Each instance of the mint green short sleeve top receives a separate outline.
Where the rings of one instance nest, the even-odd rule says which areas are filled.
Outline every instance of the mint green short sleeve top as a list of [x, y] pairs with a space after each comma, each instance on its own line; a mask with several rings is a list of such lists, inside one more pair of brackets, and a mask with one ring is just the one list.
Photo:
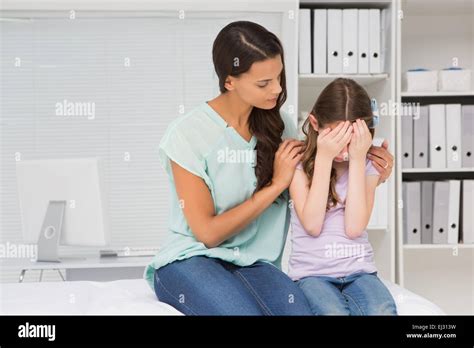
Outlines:
[[[151, 262], [146, 268], [144, 276], [150, 286], [154, 287], [154, 271], [174, 261], [186, 259], [198, 255], [217, 258], [242, 266], [247, 266], [259, 261], [269, 262], [279, 267], [289, 225], [288, 190], [283, 193], [285, 200], [280, 199], [266, 209], [260, 216], [241, 231], [215, 248], [208, 248], [196, 239], [188, 224], [182, 211], [173, 180], [170, 160], [204, 180], [212, 196], [216, 214], [221, 214], [250, 198], [257, 184], [254, 168], [255, 162], [254, 149], [257, 141], [254, 135], [248, 143], [234, 128], [227, 125], [226, 121], [205, 102], [186, 114], [179, 117], [170, 124], [159, 144], [159, 159], [167, 174], [171, 190], [167, 239]], [[282, 114], [285, 127], [283, 138], [298, 138], [294, 122], [286, 115]]]

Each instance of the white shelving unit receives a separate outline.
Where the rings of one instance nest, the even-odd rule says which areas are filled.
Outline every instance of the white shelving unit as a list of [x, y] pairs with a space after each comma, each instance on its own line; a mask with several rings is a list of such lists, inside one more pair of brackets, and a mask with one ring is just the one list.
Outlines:
[[[474, 81], [472, 91], [456, 92], [413, 93], [402, 91], [402, 73], [410, 68], [423, 66], [432, 69], [442, 69], [451, 65], [453, 58], [457, 59], [459, 66], [474, 70], [474, 0], [402, 0], [372, 1], [340, 0], [332, 1], [316, 0], [312, 1], [300, 1], [300, 8], [384, 8], [390, 10], [392, 31], [385, 33], [387, 68], [383, 74], [369, 75], [331, 75], [299, 74], [298, 93], [298, 113], [300, 126], [322, 89], [335, 78], [340, 77], [352, 78], [365, 87], [371, 96], [377, 98], [379, 105], [383, 103], [401, 103], [402, 98], [410, 101], [422, 99], [425, 104], [436, 103], [455, 103], [474, 104]], [[470, 314], [474, 313], [473, 303], [474, 293], [474, 245], [403, 245], [403, 216], [400, 202], [403, 177], [419, 180], [430, 178], [442, 179], [459, 178], [470, 178], [474, 172], [474, 168], [450, 169], [434, 170], [429, 168], [401, 169], [401, 160], [397, 160], [393, 176], [386, 184], [389, 217], [387, 226], [369, 226], [369, 236], [376, 253], [376, 262], [382, 276], [395, 281], [401, 285], [435, 302], [448, 313]], [[382, 117], [381, 125], [377, 130], [376, 137], [382, 137], [389, 140], [392, 151], [399, 159], [401, 154], [400, 117]]]
[[406, 92], [401, 92], [401, 96], [404, 97], [447, 97], [468, 96], [474, 96], [474, 91], [454, 92], [447, 92], [449, 91], [441, 92], [443, 91], [436, 92], [428, 92], [424, 93], [416, 92], [408, 92], [404, 91]]
[[[397, 0], [365, 1], [313, 0], [315, 1], [300, 1], [300, 8], [309, 8], [313, 9], [320, 8], [326, 9], [339, 8], [371, 8], [386, 9], [389, 22], [386, 30], [382, 32], [384, 36], [382, 40], [385, 44], [385, 49], [381, 48], [385, 55], [385, 72], [378, 74], [300, 74], [298, 86], [298, 124], [300, 128], [320, 93], [330, 82], [339, 77], [344, 77], [353, 79], [366, 88], [370, 96], [377, 99], [379, 106], [385, 103], [393, 102], [396, 97], [396, 80], [395, 51], [396, 47], [395, 32]], [[393, 175], [386, 183], [377, 190], [376, 204], [387, 204], [388, 217], [386, 224], [372, 223], [368, 226], [369, 239], [374, 249], [376, 263], [380, 276], [395, 282], [396, 274], [395, 268], [396, 264], [396, 233], [395, 204], [396, 198], [395, 179]], [[388, 139], [392, 153], [395, 151], [395, 118], [381, 115], [381, 121], [376, 131], [375, 137]]]
[[474, 168], [448, 168], [442, 169], [422, 168], [411, 168], [409, 169], [404, 169], [403, 168], [402, 173], [467, 173], [474, 172]]
[[389, 74], [371, 74], [346, 75], [314, 74], [300, 74], [299, 77], [300, 86], [305, 86], [314, 87], [316, 86], [320, 88], [327, 85], [336, 78], [349, 78], [354, 80], [358, 83], [363, 86], [368, 86], [374, 83], [385, 81], [389, 79]]
[[472, 249], [474, 248], [474, 244], [459, 244], [455, 245], [451, 244], [436, 244], [430, 245], [422, 244], [420, 245], [404, 245], [403, 248], [406, 249], [449, 249], [453, 250], [458, 249]]
[[[402, 91], [402, 74], [411, 68], [420, 67], [439, 70], [451, 66], [455, 57], [460, 67], [474, 70], [474, 0], [405, 0], [398, 4], [401, 16], [397, 26], [397, 88], [398, 102], [409, 101], [423, 104], [448, 103], [474, 104], [474, 85], [472, 91], [460, 92], [411, 93]], [[449, 314], [474, 314], [474, 245], [455, 244], [431, 245], [403, 245], [403, 215], [402, 204], [398, 204], [397, 221], [397, 282], [402, 286], [433, 301]], [[396, 169], [397, 196], [400, 203], [402, 198], [402, 179], [419, 180], [435, 179], [440, 180], [474, 178], [474, 168], [450, 169], [403, 169], [399, 158]], [[397, 158], [401, 157], [401, 133], [397, 131]], [[401, 129], [401, 119], [397, 117], [397, 130]]]

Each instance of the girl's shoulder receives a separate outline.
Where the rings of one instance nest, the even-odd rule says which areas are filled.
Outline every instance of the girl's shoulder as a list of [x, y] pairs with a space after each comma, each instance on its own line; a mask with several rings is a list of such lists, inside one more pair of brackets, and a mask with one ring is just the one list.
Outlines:
[[372, 176], [370, 175], [380, 176], [380, 174], [375, 167], [370, 159], [366, 158], [366, 162], [365, 171], [366, 176]]

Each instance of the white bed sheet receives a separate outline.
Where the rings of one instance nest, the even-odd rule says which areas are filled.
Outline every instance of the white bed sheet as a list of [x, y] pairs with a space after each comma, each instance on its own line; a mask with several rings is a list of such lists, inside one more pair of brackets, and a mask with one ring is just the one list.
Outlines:
[[[19, 283], [0, 284], [0, 313], [6, 315], [77, 315], [81, 314], [96, 315], [178, 315], [182, 314], [170, 306], [157, 300], [154, 293], [143, 279], [132, 279], [107, 282], [75, 281], [67, 282]], [[399, 315], [440, 315], [444, 314], [440, 308], [428, 300], [409, 291], [393, 283], [384, 280], [385, 285], [387, 286], [395, 300]]]
[[45, 315], [78, 315], [82, 314], [93, 315], [178, 315], [182, 314], [169, 305], [158, 301], [154, 293], [143, 279], [128, 279], [108, 282], [78, 281], [29, 283], [17, 283], [1, 284], [0, 289], [0, 313], [10, 315], [18, 314]]

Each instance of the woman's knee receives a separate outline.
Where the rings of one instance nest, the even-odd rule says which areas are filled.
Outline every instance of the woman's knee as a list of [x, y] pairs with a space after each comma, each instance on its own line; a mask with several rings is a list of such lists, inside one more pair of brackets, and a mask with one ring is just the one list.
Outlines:
[[163, 283], [160, 279], [158, 275], [158, 271], [155, 271], [154, 282], [154, 289], [158, 300], [171, 306], [183, 314], [188, 315], [196, 315], [192, 308], [188, 307], [186, 303], [186, 299], [184, 294], [175, 293], [174, 289], [168, 289]]
[[[240, 283], [235, 280], [232, 275], [219, 264], [214, 264], [212, 260], [192, 260], [188, 262], [183, 262], [173, 263], [163, 267], [155, 272], [155, 292], [159, 300], [168, 304], [174, 307], [179, 311], [187, 315], [262, 315], [260, 308], [253, 298]], [[199, 263], [202, 267], [194, 267]]]

